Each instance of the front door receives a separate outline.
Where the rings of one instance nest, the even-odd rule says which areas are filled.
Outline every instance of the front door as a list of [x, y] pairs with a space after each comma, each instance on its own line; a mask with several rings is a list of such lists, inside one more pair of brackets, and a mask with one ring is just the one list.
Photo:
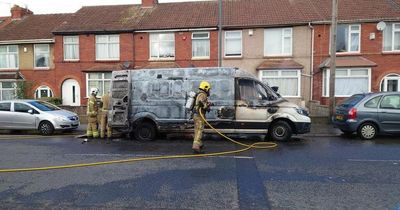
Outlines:
[[62, 86], [62, 99], [63, 105], [74, 106], [80, 106], [80, 88], [79, 84], [76, 80], [72, 79], [67, 79], [69, 80], [65, 80]]
[[379, 120], [382, 126], [382, 130], [386, 132], [400, 133], [400, 94], [395, 94], [391, 95], [388, 95], [384, 96], [379, 107], [378, 113], [379, 117]]
[[238, 79], [236, 87], [236, 117], [235, 128], [244, 132], [252, 130], [252, 132], [265, 133], [267, 132], [268, 125], [267, 120], [269, 115], [267, 106], [269, 105], [268, 96], [267, 90], [257, 81], [249, 79]]

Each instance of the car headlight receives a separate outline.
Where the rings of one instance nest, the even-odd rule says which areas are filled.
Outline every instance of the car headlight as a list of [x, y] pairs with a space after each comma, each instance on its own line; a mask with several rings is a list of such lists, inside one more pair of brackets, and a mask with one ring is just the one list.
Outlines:
[[70, 120], [68, 118], [59, 116], [59, 117], [56, 118], [57, 121], [62, 122], [69, 122]]
[[296, 112], [301, 115], [308, 116], [309, 115], [308, 111], [302, 108], [295, 108]]

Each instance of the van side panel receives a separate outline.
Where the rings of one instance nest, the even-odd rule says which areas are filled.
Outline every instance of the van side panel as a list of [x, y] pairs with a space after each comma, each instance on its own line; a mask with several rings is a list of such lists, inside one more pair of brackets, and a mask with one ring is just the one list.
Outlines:
[[221, 107], [232, 107], [234, 110], [234, 83], [235, 69], [228, 68], [220, 69], [206, 68], [204, 69], [176, 69], [154, 70], [144, 70], [132, 71], [131, 77], [132, 85], [130, 109], [131, 111], [129, 115], [131, 123], [142, 118], [148, 118], [157, 123], [158, 127], [162, 129], [177, 128], [184, 123], [189, 122], [190, 114], [185, 108], [185, 104], [190, 91], [198, 92], [198, 86], [202, 80], [207, 80], [212, 86], [211, 91], [210, 100], [214, 105], [209, 113], [207, 113], [207, 118], [211, 121], [216, 120], [221, 121], [217, 114]]

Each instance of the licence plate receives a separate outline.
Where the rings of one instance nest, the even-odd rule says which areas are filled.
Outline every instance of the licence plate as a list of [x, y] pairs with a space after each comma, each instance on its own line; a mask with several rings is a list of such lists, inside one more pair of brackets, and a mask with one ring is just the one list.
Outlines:
[[344, 116], [342, 115], [336, 115], [336, 120], [340, 120], [340, 121], [344, 119]]

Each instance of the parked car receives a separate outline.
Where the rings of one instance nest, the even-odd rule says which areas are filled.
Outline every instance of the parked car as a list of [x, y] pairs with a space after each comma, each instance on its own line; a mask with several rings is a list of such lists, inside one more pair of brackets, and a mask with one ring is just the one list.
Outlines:
[[10, 100], [8, 101], [0, 101], [0, 129], [15, 130], [37, 130], [43, 135], [48, 135], [52, 134], [56, 130], [72, 130], [78, 128], [80, 123], [77, 114], [60, 108], [56, 106], [46, 102], [35, 100]]
[[347, 134], [351, 134], [357, 132], [358, 136], [363, 139], [374, 139], [379, 133], [386, 134], [400, 134], [400, 92], [386, 92], [382, 93], [355, 94], [336, 107], [333, 123], [337, 127], [343, 132]]

